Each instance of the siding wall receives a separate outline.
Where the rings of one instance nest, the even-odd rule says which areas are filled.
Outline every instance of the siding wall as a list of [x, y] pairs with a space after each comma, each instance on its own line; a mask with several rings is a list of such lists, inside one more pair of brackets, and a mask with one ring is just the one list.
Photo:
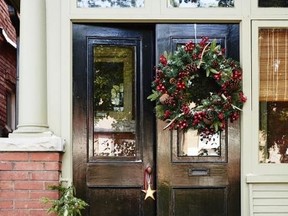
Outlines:
[[249, 185], [249, 193], [250, 201], [249, 199], [250, 207], [250, 216], [288, 216], [288, 185], [287, 180], [283, 179], [283, 176], [279, 176], [277, 179], [275, 176], [250, 176], [246, 179]]

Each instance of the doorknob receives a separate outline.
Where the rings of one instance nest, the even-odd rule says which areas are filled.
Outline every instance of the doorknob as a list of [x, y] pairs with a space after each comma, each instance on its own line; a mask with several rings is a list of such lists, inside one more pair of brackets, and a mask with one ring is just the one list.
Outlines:
[[147, 166], [147, 167], [144, 171], [144, 190], [141, 191], [144, 192], [146, 194], [144, 200], [145, 200], [150, 197], [151, 198], [154, 200], [155, 200], [154, 194], [156, 191], [151, 188], [153, 178], [152, 180], [152, 170], [151, 166]]

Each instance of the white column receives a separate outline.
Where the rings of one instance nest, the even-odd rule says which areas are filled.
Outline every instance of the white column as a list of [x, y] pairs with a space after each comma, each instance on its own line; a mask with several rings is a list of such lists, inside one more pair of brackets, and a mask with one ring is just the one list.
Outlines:
[[45, 0], [21, 0], [20, 23], [20, 39], [19, 62], [19, 119], [17, 129], [12, 134], [37, 134], [50, 131], [47, 122], [47, 88], [46, 55], [46, 15]]

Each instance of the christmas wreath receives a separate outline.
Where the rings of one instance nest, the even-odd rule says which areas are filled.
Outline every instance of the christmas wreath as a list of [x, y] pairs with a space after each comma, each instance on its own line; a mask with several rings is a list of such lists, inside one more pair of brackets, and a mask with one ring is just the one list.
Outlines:
[[232, 122], [238, 119], [240, 115], [241, 109], [246, 100], [246, 98], [242, 91], [242, 70], [238, 62], [230, 58], [225, 58], [225, 50], [221, 46], [217, 44], [216, 40], [210, 41], [208, 37], [203, 37], [199, 43], [195, 43], [191, 41], [184, 45], [178, 47], [176, 51], [169, 55], [166, 52], [160, 56], [159, 63], [155, 68], [156, 72], [156, 76], [152, 83], [152, 94], [147, 98], [152, 101], [156, 101], [156, 105], [155, 109], [157, 118], [167, 122], [166, 128], [186, 131], [189, 129], [197, 130], [199, 134], [213, 134], [224, 130], [229, 119]]

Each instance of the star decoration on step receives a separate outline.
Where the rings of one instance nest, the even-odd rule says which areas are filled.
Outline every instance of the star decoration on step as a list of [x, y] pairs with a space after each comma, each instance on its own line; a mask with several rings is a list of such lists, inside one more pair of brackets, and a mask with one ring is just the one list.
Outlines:
[[154, 201], [155, 199], [154, 194], [156, 191], [157, 190], [153, 190], [152, 191], [151, 186], [152, 185], [148, 184], [148, 189], [146, 190], [141, 190], [146, 194], [144, 200], [145, 200], [149, 197], [153, 199]]

